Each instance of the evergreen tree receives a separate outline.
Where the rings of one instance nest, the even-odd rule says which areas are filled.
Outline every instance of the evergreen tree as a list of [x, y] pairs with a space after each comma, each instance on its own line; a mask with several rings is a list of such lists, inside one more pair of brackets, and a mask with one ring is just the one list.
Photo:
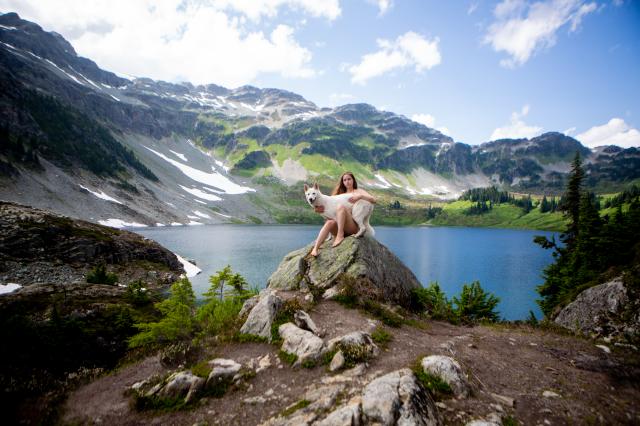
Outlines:
[[564, 200], [563, 209], [569, 221], [566, 231], [563, 236], [563, 242], [569, 246], [573, 245], [578, 233], [582, 184], [584, 179], [584, 172], [582, 168], [582, 163], [579, 152], [577, 152], [572, 164], [566, 192], [564, 195]]

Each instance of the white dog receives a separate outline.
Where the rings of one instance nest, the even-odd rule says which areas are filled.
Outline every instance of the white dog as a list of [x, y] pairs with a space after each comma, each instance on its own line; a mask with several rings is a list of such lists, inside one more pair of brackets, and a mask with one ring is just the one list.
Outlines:
[[305, 184], [304, 187], [305, 197], [307, 201], [312, 207], [323, 206], [324, 208], [323, 217], [330, 219], [336, 219], [337, 210], [340, 205], [351, 209], [351, 213], [352, 217], [360, 230], [353, 236], [359, 238], [366, 232], [366, 236], [373, 237], [376, 233], [369, 223], [369, 219], [373, 211], [374, 206], [370, 202], [363, 199], [359, 200], [355, 203], [351, 203], [348, 201], [354, 194], [347, 193], [331, 196], [324, 195], [319, 189], [317, 183], [310, 187]]

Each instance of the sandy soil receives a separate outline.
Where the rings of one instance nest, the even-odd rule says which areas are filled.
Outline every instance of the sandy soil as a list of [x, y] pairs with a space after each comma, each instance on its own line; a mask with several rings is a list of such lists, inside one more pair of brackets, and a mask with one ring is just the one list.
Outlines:
[[[600, 424], [640, 424], [640, 365], [638, 353], [612, 347], [612, 353], [606, 353], [591, 341], [526, 326], [504, 325], [465, 327], [425, 320], [420, 327], [404, 325], [400, 328], [384, 327], [394, 338], [377, 358], [370, 362], [363, 377], [353, 381], [352, 386], [360, 386], [375, 377], [397, 369], [411, 366], [419, 357], [434, 354], [450, 355], [459, 361], [468, 375], [473, 388], [473, 395], [466, 399], [446, 399], [438, 402], [445, 424], [463, 424], [472, 419], [482, 418], [493, 412], [501, 412], [525, 425]], [[139, 413], [130, 407], [130, 398], [123, 393], [132, 384], [164, 370], [156, 357], [150, 357], [137, 364], [128, 366], [79, 388], [71, 393], [64, 408], [63, 424], [174, 425], [213, 424], [234, 425], [252, 425], [260, 423], [301, 399], [308, 386], [333, 376], [324, 365], [309, 369], [284, 366], [277, 358], [278, 346], [259, 343], [235, 343], [211, 348], [208, 356], [231, 358], [243, 364], [269, 353], [273, 365], [219, 399], [208, 398], [192, 409], [168, 413], [149, 412]], [[379, 323], [360, 311], [347, 309], [334, 302], [322, 302], [309, 313], [317, 325], [326, 331], [325, 340], [357, 330], [370, 331]], [[246, 398], [263, 397], [265, 402], [246, 402]], [[544, 391], [551, 391], [559, 396], [544, 397]], [[500, 396], [514, 399], [513, 407]]]

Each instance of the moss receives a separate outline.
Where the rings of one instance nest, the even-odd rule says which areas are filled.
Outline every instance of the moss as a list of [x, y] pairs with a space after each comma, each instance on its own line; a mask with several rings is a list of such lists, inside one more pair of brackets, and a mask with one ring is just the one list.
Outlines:
[[319, 363], [315, 360], [311, 359], [307, 359], [301, 363], [301, 365], [303, 368], [310, 369], [315, 368], [318, 364]]
[[403, 322], [403, 317], [393, 312], [379, 303], [371, 300], [366, 300], [362, 305], [363, 309], [367, 312], [371, 314], [375, 317], [379, 319], [386, 325], [397, 328], [401, 326]]
[[271, 326], [271, 342], [275, 344], [279, 344], [282, 340], [279, 334], [279, 329], [280, 325], [290, 322], [294, 322], [294, 315], [296, 311], [302, 309], [300, 302], [296, 299], [292, 299], [284, 302], [282, 309], [278, 313], [274, 319]]
[[435, 400], [438, 401], [452, 396], [453, 392], [450, 386], [440, 378], [424, 371], [420, 361], [422, 357], [421, 357], [412, 365], [412, 370], [418, 380], [425, 388], [429, 390]]
[[286, 417], [290, 416], [292, 414], [297, 411], [310, 405], [311, 402], [307, 400], [303, 399], [288, 407], [284, 410], [282, 411], [281, 416]]
[[282, 362], [289, 365], [293, 365], [298, 359], [297, 355], [288, 353], [282, 350], [278, 351], [278, 356]]
[[209, 366], [208, 361], [205, 360], [198, 363], [194, 365], [190, 368], [191, 372], [195, 375], [202, 378], [207, 379], [212, 369], [210, 365]]

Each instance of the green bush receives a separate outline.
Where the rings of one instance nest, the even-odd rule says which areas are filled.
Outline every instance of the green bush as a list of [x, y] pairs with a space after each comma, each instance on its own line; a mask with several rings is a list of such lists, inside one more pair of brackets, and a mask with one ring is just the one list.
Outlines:
[[163, 318], [157, 322], [139, 323], [134, 326], [141, 331], [129, 340], [129, 346], [132, 348], [157, 344], [164, 344], [177, 341], [190, 339], [196, 327], [195, 314], [195, 296], [191, 284], [187, 278], [183, 278], [171, 285], [170, 295], [167, 299], [155, 304], [156, 308], [161, 312]]
[[207, 292], [203, 294], [205, 299], [205, 303], [199, 307], [196, 317], [202, 329], [203, 333], [211, 335], [217, 335], [226, 334], [231, 339], [236, 333], [238, 315], [242, 307], [245, 300], [257, 293], [257, 289], [249, 290], [245, 279], [239, 274], [233, 274], [229, 264], [227, 266], [210, 277], [211, 286]]
[[104, 263], [100, 263], [93, 268], [87, 275], [86, 279], [87, 283], [98, 284], [106, 284], [111, 285], [115, 284], [118, 280], [118, 275], [111, 273], [106, 272], [106, 266]]
[[480, 285], [479, 281], [475, 281], [470, 285], [464, 284], [459, 298], [456, 296], [453, 297], [453, 302], [456, 306], [454, 311], [456, 316], [463, 322], [473, 322], [482, 320], [495, 321], [499, 321], [499, 313], [495, 309], [500, 299], [493, 294], [485, 292]]
[[451, 302], [449, 301], [437, 282], [433, 282], [426, 288], [411, 289], [411, 308], [416, 311], [421, 312], [426, 312], [430, 318], [438, 320], [453, 320], [453, 310]]
[[144, 282], [138, 280], [130, 283], [128, 285], [124, 296], [126, 301], [135, 306], [143, 306], [148, 304], [151, 302], [151, 298], [150, 298]]
[[439, 377], [426, 372], [424, 370], [419, 360], [417, 360], [412, 367], [413, 372], [418, 380], [431, 394], [436, 401], [438, 401], [452, 396], [453, 392], [449, 384], [444, 381]]

